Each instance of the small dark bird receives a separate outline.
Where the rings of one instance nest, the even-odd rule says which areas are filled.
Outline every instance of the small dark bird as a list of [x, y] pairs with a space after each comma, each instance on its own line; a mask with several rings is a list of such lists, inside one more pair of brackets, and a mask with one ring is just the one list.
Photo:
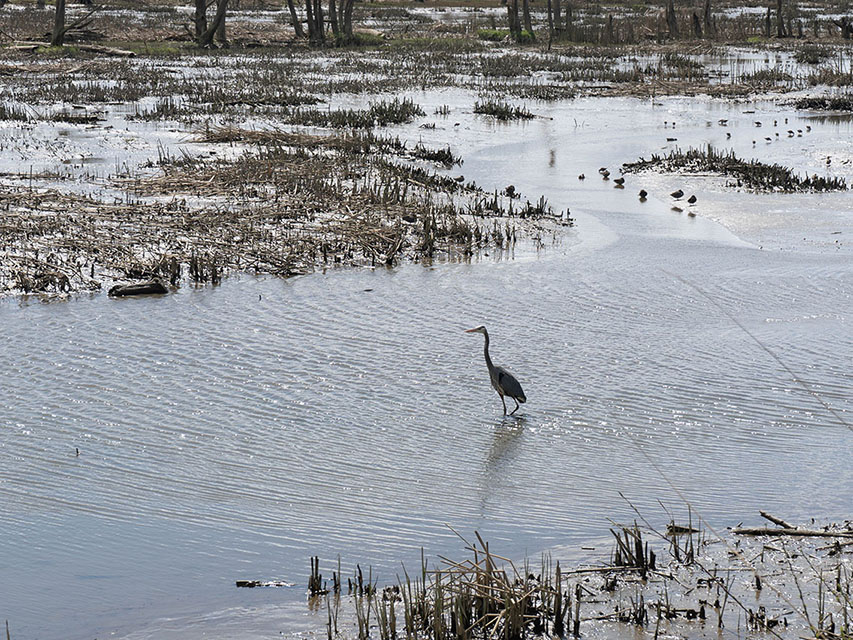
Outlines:
[[684, 194], [683, 190], [679, 189], [670, 194], [673, 198], [677, 199], [682, 198]]
[[806, 131], [809, 132], [811, 131], [811, 126], [809, 125], [806, 126]]
[[583, 173], [578, 176], [579, 181], [580, 180], [584, 180], [585, 179], [585, 175]]
[[609, 173], [607, 168], [606, 167], [602, 167], [598, 170], [600, 174]]
[[507, 412], [504, 397], [507, 396], [511, 398], [516, 402], [516, 406], [510, 414], [514, 414], [519, 408], [519, 403], [526, 403], [526, 396], [518, 380], [508, 371], [502, 367], [493, 365], [492, 361], [489, 354], [489, 336], [485, 326], [482, 325], [472, 329], [466, 330], [466, 333], [481, 333], [485, 336], [484, 349], [484, 355], [493, 388], [497, 391], [501, 399], [505, 416]]
[[759, 121], [755, 121], [755, 123], [754, 123], [756, 127], [761, 127], [762, 125], [763, 124]]
[[623, 185], [625, 180], [624, 177], [621, 177], [614, 179], [614, 183], [617, 185], [621, 186]]
[[605, 171], [601, 173], [602, 177], [604, 180], [608, 180], [609, 178], [610, 172], [606, 170]]
[[647, 200], [646, 199], [648, 194], [646, 190], [642, 189], [639, 192], [639, 197], [641, 201]]
[[731, 138], [731, 133], [729, 132], [728, 131], [726, 135], [728, 140], [729, 139]]
[[695, 195], [691, 195], [689, 199], [688, 197], [688, 203], [691, 204], [691, 205], [696, 203], [697, 202], [697, 198]]
[[672, 142], [677, 141], [677, 138], [671, 137], [667, 137], [667, 142]]

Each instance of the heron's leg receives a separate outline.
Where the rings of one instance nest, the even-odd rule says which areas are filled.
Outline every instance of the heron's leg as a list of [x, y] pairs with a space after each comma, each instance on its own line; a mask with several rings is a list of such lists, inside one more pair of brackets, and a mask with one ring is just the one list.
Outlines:
[[503, 394], [500, 394], [500, 397], [502, 401], [503, 407], [503, 412], [505, 416], [507, 413], [505, 401], [504, 396]]
[[520, 406], [518, 402], [514, 397], [513, 399], [515, 402], [516, 406], [510, 414], [511, 415], [512, 415], [517, 411]]

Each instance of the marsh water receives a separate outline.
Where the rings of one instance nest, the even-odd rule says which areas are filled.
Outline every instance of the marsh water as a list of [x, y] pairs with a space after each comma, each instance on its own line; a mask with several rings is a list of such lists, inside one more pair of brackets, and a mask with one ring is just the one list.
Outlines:
[[[761, 508], [793, 521], [850, 517], [850, 503], [853, 393], [853, 260], [848, 242], [853, 231], [850, 195], [755, 195], [727, 189], [718, 178], [628, 175], [622, 190], [596, 171], [665, 149], [711, 142], [813, 172], [850, 174], [850, 121], [820, 121], [765, 105], [692, 100], [580, 100], [562, 105], [530, 107], [540, 116], [529, 123], [501, 125], [469, 113], [455, 92], [419, 96], [426, 109], [451, 102], [455, 109], [429, 132], [402, 126], [400, 135], [449, 143], [466, 161], [455, 171], [491, 190], [511, 184], [530, 197], [546, 194], [556, 209], [570, 208], [576, 227], [556, 227], [508, 252], [491, 251], [471, 261], [329, 271], [286, 280], [235, 275], [216, 287], [185, 287], [166, 297], [114, 300], [101, 294], [56, 301], [30, 297], [0, 299], [0, 611], [16, 639], [257, 637], [322, 632], [326, 612], [309, 609], [305, 594], [310, 556], [318, 555], [327, 578], [340, 558], [346, 576], [357, 562], [385, 585], [421, 557], [461, 556], [464, 545], [449, 527], [468, 537], [478, 530], [502, 556], [537, 558], [544, 550], [571, 561], [588, 552], [608, 553], [608, 520], [632, 520], [631, 503], [657, 524], [669, 520], [660, 503], [686, 520], [685, 499], [714, 528], [755, 520]], [[462, 332], [480, 323], [490, 328], [493, 358], [520, 378], [529, 400], [514, 417], [504, 417], [483, 363], [481, 336]], [[808, 135], [756, 141], [754, 120], [764, 119], [763, 134], [788, 117], [792, 128], [813, 127]], [[279, 579], [295, 585], [278, 589], [236, 589], [236, 579]], [[697, 205], [673, 210], [669, 192], [679, 187], [700, 197]], [[651, 193], [643, 204], [635, 196], [641, 186]]]

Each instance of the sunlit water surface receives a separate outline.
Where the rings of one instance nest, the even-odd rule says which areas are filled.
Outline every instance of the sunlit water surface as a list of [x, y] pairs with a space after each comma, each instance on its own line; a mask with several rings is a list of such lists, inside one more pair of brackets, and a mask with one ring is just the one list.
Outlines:
[[[629, 176], [624, 191], [601, 179], [596, 170], [667, 148], [666, 137], [679, 137], [682, 145], [729, 141], [745, 155], [772, 152], [751, 143], [755, 118], [743, 105], [678, 100], [655, 106], [647, 102], [590, 100], [536, 109], [543, 117], [525, 125], [496, 125], [460, 108], [428, 135], [464, 153], [464, 175], [491, 189], [512, 183], [531, 198], [545, 192], [557, 208], [571, 207], [578, 224], [538, 251], [523, 243], [512, 256], [491, 254], [469, 264], [406, 265], [392, 270], [346, 269], [292, 279], [234, 277], [218, 287], [189, 288], [162, 298], [111, 300], [104, 295], [48, 302], [33, 298], [0, 300], [0, 538], [0, 616], [9, 619], [13, 638], [232, 638], [322, 630], [326, 612], [313, 613], [304, 603], [309, 557], [318, 554], [328, 577], [339, 554], [347, 574], [358, 561], [384, 583], [394, 582], [402, 561], [415, 568], [422, 546], [429, 557], [463, 555], [463, 545], [447, 525], [468, 536], [476, 529], [504, 556], [536, 556], [544, 550], [576, 558], [580, 544], [604, 550], [609, 518], [627, 520], [635, 515], [621, 493], [653, 521], [666, 519], [658, 501], [685, 515], [684, 497], [714, 528], [754, 519], [761, 508], [791, 519], [850, 517], [852, 433], [804, 385], [849, 423], [853, 380], [853, 261], [846, 244], [852, 229], [850, 195], [758, 196], [725, 190], [720, 179]], [[816, 123], [812, 138], [775, 141], [772, 153], [809, 171], [833, 171], [850, 151], [850, 122]], [[491, 330], [493, 358], [516, 372], [530, 400], [516, 416], [504, 419], [482, 361], [482, 338], [462, 331], [483, 322]], [[672, 210], [668, 192], [680, 186], [700, 193], [695, 217]], [[240, 578], [290, 580], [293, 588], [248, 590], [233, 587]], [[419, 97], [430, 107], [459, 100], [453, 92]], [[822, 167], [827, 150], [839, 155], [835, 167]], [[646, 204], [635, 198], [640, 185], [652, 192]], [[413, 140], [421, 135], [414, 126], [399, 131]]]

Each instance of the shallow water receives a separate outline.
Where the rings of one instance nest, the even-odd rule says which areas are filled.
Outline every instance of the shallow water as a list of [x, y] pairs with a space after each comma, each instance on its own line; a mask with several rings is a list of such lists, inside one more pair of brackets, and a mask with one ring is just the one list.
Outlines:
[[[570, 207], [578, 225], [538, 252], [525, 243], [514, 256], [490, 255], [470, 264], [407, 265], [393, 270], [347, 269], [287, 280], [242, 277], [160, 298], [109, 300], [104, 295], [46, 302], [36, 298], [0, 299], [0, 495], [0, 535], [6, 542], [0, 564], [0, 605], [15, 638], [168, 637], [255, 637], [322, 629], [326, 612], [309, 612], [304, 596], [309, 556], [319, 554], [326, 577], [339, 553], [347, 575], [356, 562], [373, 566], [381, 584], [393, 582], [402, 562], [415, 568], [420, 552], [459, 556], [463, 545], [446, 525], [467, 536], [477, 529], [503, 555], [519, 557], [585, 544], [605, 550], [608, 520], [634, 517], [621, 492], [651, 519], [666, 520], [657, 500], [683, 515], [682, 495], [716, 528], [754, 519], [761, 508], [791, 520], [849, 517], [853, 433], [790, 376], [792, 372], [849, 423], [853, 400], [853, 261], [845, 241], [852, 231], [850, 195], [790, 196], [735, 193], [714, 178], [629, 176], [622, 191], [596, 172], [672, 146], [727, 141], [741, 154], [794, 163], [804, 171], [843, 172], [850, 150], [850, 122], [816, 122], [810, 135], [753, 147], [754, 122], [806, 117], [769, 107], [697, 100], [640, 101], [596, 100], [531, 107], [542, 118], [506, 126], [470, 113], [471, 96], [450, 91], [418, 96], [426, 111], [452, 103], [452, 114], [424, 133], [414, 125], [390, 131], [463, 152], [466, 164], [454, 171], [491, 189], [513, 184], [526, 195], [547, 194], [556, 209]], [[504, 418], [482, 362], [482, 338], [461, 332], [482, 322], [492, 330], [492, 356], [517, 374], [530, 400], [514, 418]], [[700, 194], [694, 217], [673, 211], [668, 192], [677, 187]], [[287, 579], [293, 588], [238, 591], [234, 579]], [[652, 194], [645, 204], [635, 198], [642, 185]], [[827, 150], [838, 160], [828, 168], [822, 162]], [[783, 368], [751, 336], [782, 360]]]

